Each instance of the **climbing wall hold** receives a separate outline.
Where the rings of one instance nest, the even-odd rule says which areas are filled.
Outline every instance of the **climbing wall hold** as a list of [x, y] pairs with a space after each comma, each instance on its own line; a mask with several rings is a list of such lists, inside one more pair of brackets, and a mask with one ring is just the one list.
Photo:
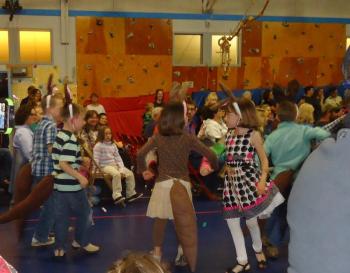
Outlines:
[[88, 86], [88, 81], [86, 80], [84, 80], [83, 83], [84, 86]]
[[99, 26], [103, 26], [103, 19], [97, 18], [96, 21], [96, 25]]
[[106, 85], [107, 84], [111, 82], [111, 78], [107, 77], [103, 79], [103, 81]]
[[249, 53], [253, 54], [257, 54], [261, 51], [260, 50], [259, 48], [250, 48], [248, 51]]
[[155, 69], [156, 68], [159, 68], [160, 67], [160, 63], [158, 62], [154, 64]]
[[282, 26], [285, 27], [289, 27], [290, 25], [286, 22], [282, 22]]
[[115, 36], [114, 32], [109, 32], [109, 34], [110, 38], [114, 38]]
[[133, 76], [128, 76], [128, 78], [127, 79], [130, 84], [136, 83], [135, 82], [135, 80]]
[[275, 40], [277, 39], [277, 35], [275, 33], [273, 36], [274, 41]]
[[154, 49], [155, 49], [155, 43], [154, 42], [150, 42], [148, 45], [149, 48]]
[[134, 37], [134, 33], [133, 32], [130, 32], [129, 34], [128, 32], [127, 39], [129, 39]]
[[309, 52], [310, 51], [314, 49], [314, 45], [310, 44], [308, 47]]
[[297, 63], [299, 64], [303, 64], [304, 62], [304, 58], [300, 58], [302, 57], [298, 58], [297, 59]]
[[147, 66], [146, 68], [145, 65], [142, 69], [145, 74], [149, 73], [148, 72]]
[[175, 71], [173, 72], [174, 76], [179, 77], [181, 76], [181, 72], [179, 71]]

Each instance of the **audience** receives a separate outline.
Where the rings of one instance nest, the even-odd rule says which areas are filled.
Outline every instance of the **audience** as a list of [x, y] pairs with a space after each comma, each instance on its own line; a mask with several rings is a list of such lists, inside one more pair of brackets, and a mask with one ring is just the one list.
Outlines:
[[105, 113], [106, 112], [103, 106], [99, 102], [99, 97], [97, 93], [92, 93], [90, 97], [91, 101], [92, 102], [88, 105], [87, 106], [87, 110], [93, 110], [97, 112], [97, 114]]

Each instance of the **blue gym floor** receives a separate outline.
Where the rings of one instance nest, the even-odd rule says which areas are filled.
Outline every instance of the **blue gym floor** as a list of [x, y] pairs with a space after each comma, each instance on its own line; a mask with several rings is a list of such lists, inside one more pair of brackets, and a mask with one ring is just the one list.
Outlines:
[[[30, 243], [36, 222], [37, 214], [32, 215], [26, 223], [24, 231], [24, 236], [18, 243], [15, 238], [14, 223], [4, 225], [0, 225], [0, 254], [6, 258], [21, 273], [105, 273], [112, 263], [129, 251], [149, 251], [152, 247], [152, 221], [145, 216], [148, 198], [146, 197], [139, 200], [123, 209], [112, 205], [105, 205], [106, 213], [99, 206], [94, 208], [94, 218], [95, 224], [92, 229], [92, 241], [103, 248], [98, 254], [90, 255], [73, 249], [69, 250], [65, 258], [58, 260], [53, 257], [53, 248], [31, 248]], [[226, 268], [235, 264], [235, 252], [233, 242], [227, 226], [221, 215], [220, 203], [204, 200], [194, 200], [198, 218], [199, 246], [199, 252], [198, 263], [196, 273], [224, 273]], [[269, 261], [268, 268], [262, 271], [257, 269], [255, 256], [251, 246], [249, 234], [246, 238], [249, 258], [252, 269], [250, 272], [285, 273], [287, 266], [287, 246], [282, 251], [281, 258], [275, 261]], [[187, 268], [179, 268], [173, 267], [173, 261], [176, 254], [177, 246], [173, 225], [169, 221], [164, 246], [164, 260], [171, 264], [173, 273], [188, 272]]]

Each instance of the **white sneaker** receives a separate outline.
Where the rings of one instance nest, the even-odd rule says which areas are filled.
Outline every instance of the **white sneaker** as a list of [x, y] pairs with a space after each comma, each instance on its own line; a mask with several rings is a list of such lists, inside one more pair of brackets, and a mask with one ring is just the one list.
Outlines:
[[54, 244], [55, 242], [55, 238], [53, 237], [48, 237], [48, 240], [45, 242], [39, 242], [34, 236], [32, 239], [31, 246], [34, 247], [48, 246]]
[[86, 246], [82, 248], [89, 253], [95, 253], [99, 251], [100, 249], [100, 247], [92, 244], [90, 243]]
[[79, 243], [75, 240], [72, 242], [72, 247], [76, 249], [77, 249], [81, 247]]
[[63, 257], [65, 255], [65, 251], [62, 249], [55, 249], [54, 252], [54, 256], [57, 257]]
[[178, 250], [175, 260], [175, 265], [178, 266], [186, 266], [188, 264], [187, 261], [186, 257], [184, 255], [182, 247], [179, 244], [178, 249]]
[[[84, 250], [90, 253], [94, 253], [99, 251], [100, 249], [100, 247], [92, 244], [90, 242], [87, 246], [83, 247]], [[74, 240], [72, 243], [72, 247], [76, 249], [81, 248], [81, 246], [78, 242]]]

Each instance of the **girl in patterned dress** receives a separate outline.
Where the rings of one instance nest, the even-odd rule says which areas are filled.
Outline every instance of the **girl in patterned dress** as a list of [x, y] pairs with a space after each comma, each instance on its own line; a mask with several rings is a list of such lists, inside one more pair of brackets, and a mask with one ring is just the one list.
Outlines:
[[[262, 244], [260, 231], [257, 218], [264, 218], [269, 216], [275, 207], [281, 204], [284, 200], [278, 189], [273, 182], [268, 179], [268, 160], [263, 147], [263, 140], [258, 130], [259, 126], [254, 104], [251, 101], [243, 99], [237, 103], [230, 100], [226, 103], [225, 107], [227, 113], [225, 119], [229, 129], [226, 138], [226, 167], [223, 197], [223, 214], [231, 232], [236, 250], [237, 258], [237, 263], [226, 272], [245, 272], [251, 270], [248, 261], [244, 238], [240, 224], [240, 219], [245, 218], [247, 226], [251, 235], [254, 249], [258, 263], [258, 267], [262, 269], [266, 267], [266, 259], [262, 249]], [[257, 153], [261, 164], [261, 169], [254, 160]]]

